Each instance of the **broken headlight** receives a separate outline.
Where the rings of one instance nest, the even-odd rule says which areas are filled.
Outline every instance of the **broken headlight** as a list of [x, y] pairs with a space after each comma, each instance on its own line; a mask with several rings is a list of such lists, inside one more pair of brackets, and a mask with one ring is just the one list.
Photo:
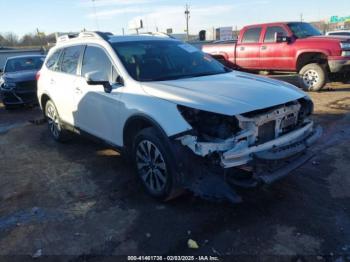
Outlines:
[[312, 114], [314, 109], [314, 105], [312, 101], [309, 97], [304, 97], [298, 100], [299, 104], [300, 102], [301, 107], [299, 113], [299, 120], [304, 120], [304, 119]]
[[191, 125], [197, 137], [205, 141], [211, 141], [214, 139], [226, 139], [232, 136], [240, 130], [238, 120], [233, 116], [228, 116], [224, 115], [191, 108], [184, 106], [178, 105], [178, 109], [181, 114], [186, 121]]

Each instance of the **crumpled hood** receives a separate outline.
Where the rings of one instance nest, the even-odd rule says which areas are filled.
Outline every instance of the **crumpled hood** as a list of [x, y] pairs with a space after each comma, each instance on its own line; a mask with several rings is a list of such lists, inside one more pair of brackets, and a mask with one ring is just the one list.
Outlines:
[[293, 85], [280, 81], [234, 71], [230, 73], [208, 76], [184, 79], [156, 82], [146, 82], [141, 85], [147, 94], [170, 101], [177, 104], [193, 108], [227, 115], [236, 115], [289, 102], [306, 96], [306, 94]]
[[2, 77], [4, 81], [11, 82], [19, 82], [35, 80], [36, 78], [36, 76], [37, 70], [32, 70], [28, 71], [21, 71], [17, 72], [5, 73]]

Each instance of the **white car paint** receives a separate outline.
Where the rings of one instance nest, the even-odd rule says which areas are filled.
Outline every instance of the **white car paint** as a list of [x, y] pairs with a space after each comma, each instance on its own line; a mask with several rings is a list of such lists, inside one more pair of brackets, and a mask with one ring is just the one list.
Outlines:
[[[176, 107], [180, 104], [188, 107], [230, 116], [234, 116], [253, 111], [287, 103], [304, 97], [308, 98], [307, 94], [294, 86], [283, 82], [240, 72], [234, 72], [208, 76], [159, 82], [138, 82], [131, 78], [108, 42], [97, 37], [79, 37], [59, 44], [50, 51], [47, 60], [56, 49], [78, 44], [87, 45], [97, 45], [105, 50], [111, 58], [112, 63], [117, 69], [124, 82], [124, 86], [115, 86], [111, 93], [106, 93], [101, 85], [92, 86], [88, 85], [85, 78], [81, 76], [73, 76], [62, 73], [53, 72], [44, 65], [41, 71], [41, 76], [38, 82], [38, 97], [40, 103], [42, 95], [47, 95], [54, 101], [61, 119], [77, 128], [81, 129], [117, 146], [123, 147], [123, 132], [126, 123], [131, 117], [141, 115], [151, 119], [160, 126], [167, 136], [177, 135], [192, 129]], [[113, 37], [111, 41], [129, 41], [135, 39], [160, 40], [156, 37], [136, 36], [134, 37]], [[186, 138], [194, 149], [197, 145], [196, 137]], [[313, 125], [308, 125], [308, 131], [313, 130]], [[247, 134], [252, 130], [243, 130]], [[212, 149], [219, 145], [215, 144]]]
[[147, 94], [167, 100], [167, 101], [197, 109], [218, 113], [231, 116], [278, 105], [307, 96], [304, 92], [294, 86], [286, 84], [277, 80], [271, 80], [266, 78], [239, 72], [232, 72], [224, 74], [185, 79], [148, 83], [143, 84], [142, 86]]

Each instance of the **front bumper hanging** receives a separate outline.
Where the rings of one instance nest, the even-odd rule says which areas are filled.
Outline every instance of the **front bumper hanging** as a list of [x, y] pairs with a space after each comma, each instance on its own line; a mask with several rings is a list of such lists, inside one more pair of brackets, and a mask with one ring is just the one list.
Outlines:
[[[233, 186], [254, 187], [264, 184], [271, 184], [285, 177], [313, 157], [315, 154], [307, 149], [322, 135], [322, 128], [318, 126], [315, 129], [311, 121], [302, 128], [289, 133], [272, 141], [257, 146], [247, 147], [237, 147], [233, 150], [226, 151], [221, 157], [221, 163], [215, 166], [208, 164], [208, 159], [195, 155], [190, 149], [184, 149], [180, 144], [177, 148], [181, 159], [186, 159], [181, 162], [181, 170], [184, 186], [196, 195], [206, 199], [217, 200], [228, 200], [232, 203], [240, 203], [242, 199], [235, 190]], [[241, 172], [249, 174], [247, 179], [239, 180], [234, 177], [238, 174], [243, 174]]]

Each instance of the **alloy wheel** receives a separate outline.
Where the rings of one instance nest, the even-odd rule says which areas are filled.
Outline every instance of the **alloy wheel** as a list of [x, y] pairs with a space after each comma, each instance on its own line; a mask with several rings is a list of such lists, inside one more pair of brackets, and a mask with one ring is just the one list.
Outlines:
[[136, 149], [136, 165], [138, 173], [143, 181], [145, 185], [151, 192], [156, 193], [161, 193], [166, 186], [168, 174], [165, 161], [163, 155], [155, 144], [148, 140], [142, 140], [138, 145]]
[[54, 107], [51, 103], [47, 105], [46, 112], [47, 119], [50, 131], [55, 138], [58, 138], [61, 130], [60, 128], [58, 115], [55, 107]]

